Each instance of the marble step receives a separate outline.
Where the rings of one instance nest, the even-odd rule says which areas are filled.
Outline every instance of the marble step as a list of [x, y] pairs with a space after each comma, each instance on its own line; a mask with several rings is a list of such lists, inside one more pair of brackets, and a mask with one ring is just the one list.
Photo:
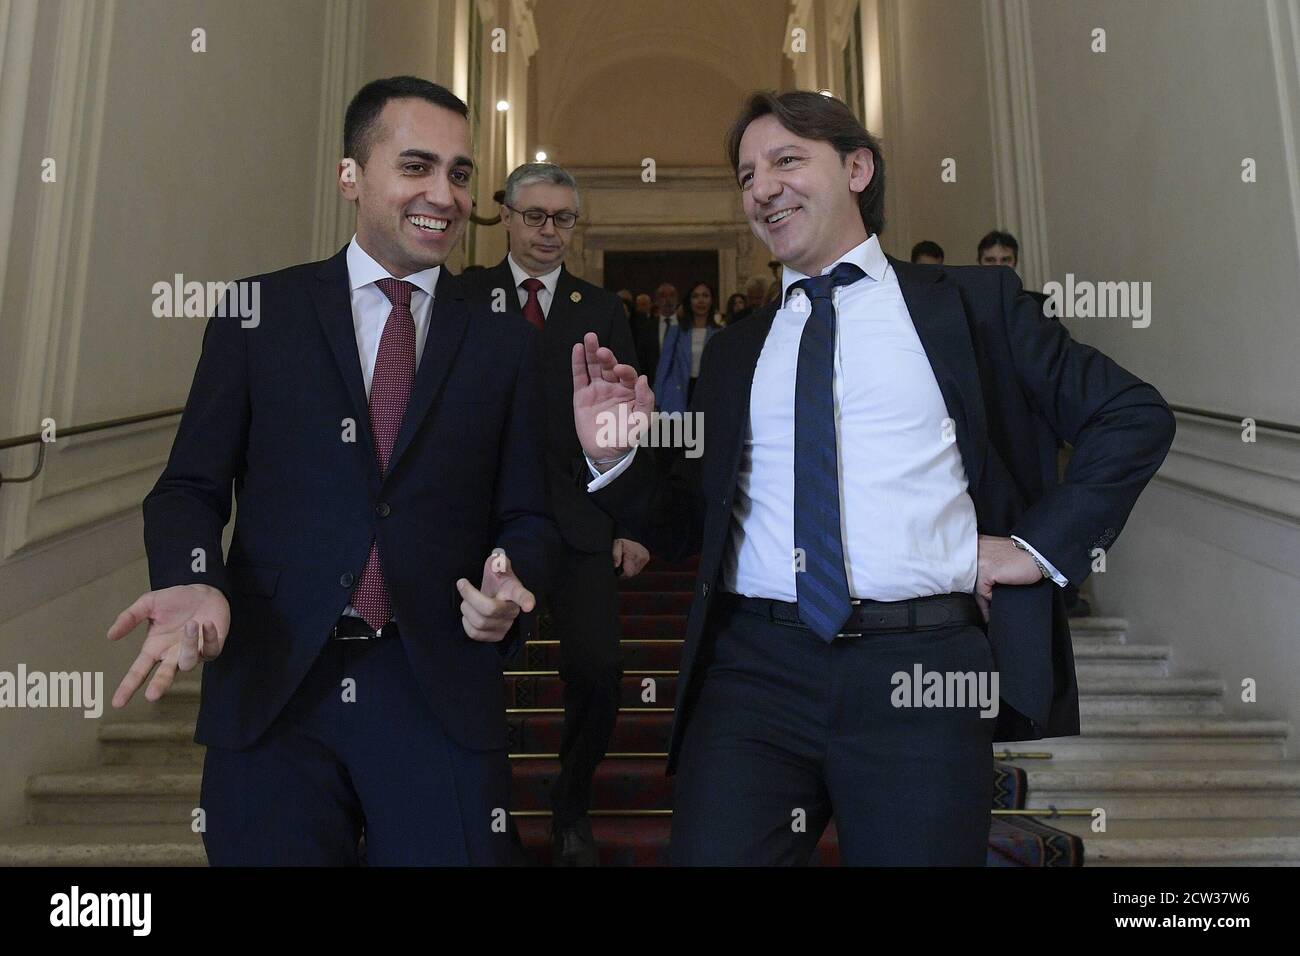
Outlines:
[[1088, 818], [1067, 817], [1042, 821], [1049, 825], [1081, 837], [1085, 845], [1085, 866], [1103, 866], [1300, 866], [1300, 818], [1158, 820], [1110, 820], [1105, 833], [1093, 833]]
[[[1285, 759], [1290, 726], [1286, 721], [1250, 720], [1220, 716], [1170, 715], [1150, 716], [1086, 717], [1081, 719], [1081, 735], [997, 744], [994, 750], [1048, 752], [1057, 760], [1123, 760], [1196, 761]], [[1012, 761], [1027, 766], [1038, 761]]]
[[1126, 618], [1096, 617], [1071, 618], [1069, 623], [1071, 635], [1076, 645], [1080, 643], [1126, 644], [1128, 623]]
[[192, 832], [188, 825], [132, 824], [48, 824], [18, 827], [0, 831], [0, 866], [206, 866], [207, 862], [200, 835]]
[[39, 774], [29, 778], [27, 789], [30, 824], [164, 824], [176, 827], [188, 827], [199, 804], [201, 774], [197, 769], [181, 770], [169, 765], [109, 768]]
[[1028, 782], [1027, 808], [1106, 808], [1108, 820], [1135, 819], [1256, 818], [1300, 818], [1300, 763], [1289, 761], [1235, 761], [1230, 765], [1185, 761], [1055, 760], [1022, 762]]
[[1169, 647], [1154, 645], [1131, 645], [1111, 643], [1076, 643], [1073, 649], [1076, 675], [1079, 680], [1112, 677], [1161, 677], [1169, 674], [1171, 652]]
[[1165, 677], [1078, 677], [1080, 713], [1084, 718], [1132, 715], [1161, 715], [1184, 714], [1213, 715], [1222, 713], [1223, 680], [1215, 676], [1185, 675]]

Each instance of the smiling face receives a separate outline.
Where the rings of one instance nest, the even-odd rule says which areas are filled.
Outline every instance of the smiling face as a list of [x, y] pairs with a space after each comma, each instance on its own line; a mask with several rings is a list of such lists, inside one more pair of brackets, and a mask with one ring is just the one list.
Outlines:
[[400, 98], [386, 103], [379, 117], [368, 158], [355, 168], [355, 175], [340, 177], [340, 190], [346, 199], [357, 202], [357, 241], [365, 251], [397, 279], [442, 264], [463, 235], [471, 206], [470, 183], [473, 169], [467, 120], [458, 113], [418, 98]]
[[738, 174], [744, 211], [754, 233], [780, 262], [803, 274], [814, 276], [868, 237], [858, 206], [858, 195], [868, 187], [875, 169], [869, 149], [858, 149], [842, 159], [829, 142], [805, 139], [790, 132], [770, 113], [751, 121], [740, 140]]
[[521, 212], [536, 208], [548, 214], [566, 212], [577, 213], [577, 200], [574, 190], [567, 186], [545, 182], [536, 182], [518, 188], [512, 204], [519, 213], [503, 205], [501, 214], [510, 238], [510, 254], [523, 269], [534, 277], [551, 272], [562, 263], [567, 246], [574, 230], [557, 228], [553, 219], [547, 218], [542, 226], [534, 227], [526, 225]]

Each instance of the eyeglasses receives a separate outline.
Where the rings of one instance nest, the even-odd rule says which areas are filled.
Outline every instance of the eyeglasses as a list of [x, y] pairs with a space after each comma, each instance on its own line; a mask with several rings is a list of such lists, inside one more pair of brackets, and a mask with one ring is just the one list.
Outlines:
[[548, 219], [553, 219], [556, 227], [563, 229], [570, 229], [574, 227], [578, 219], [578, 214], [568, 211], [563, 211], [549, 215], [544, 210], [533, 208], [521, 210], [507, 204], [503, 203], [505, 207], [520, 214], [525, 224], [530, 227], [542, 227]]

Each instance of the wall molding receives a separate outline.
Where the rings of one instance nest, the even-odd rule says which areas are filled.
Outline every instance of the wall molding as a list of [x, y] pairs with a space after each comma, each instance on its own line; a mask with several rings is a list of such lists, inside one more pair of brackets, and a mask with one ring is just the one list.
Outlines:
[[1154, 479], [1158, 483], [1177, 488], [1277, 521], [1287, 523], [1300, 532], [1300, 435], [1259, 428], [1254, 444], [1241, 441], [1242, 427], [1233, 423], [1176, 412], [1178, 430], [1173, 447]]
[[359, 87], [363, 69], [366, 5], [362, 0], [326, 0], [317, 161], [318, 179], [313, 228], [313, 254], [316, 259], [329, 258], [349, 241], [353, 232], [353, 209], [338, 193], [335, 168], [342, 155], [344, 112], [349, 101]]
[[1280, 122], [1292, 212], [1292, 223], [1296, 236], [1297, 260], [1300, 264], [1300, 153], [1296, 117], [1300, 115], [1300, 0], [1266, 0], [1269, 35], [1279, 102]]
[[1015, 233], [1020, 243], [1020, 269], [1027, 288], [1040, 289], [1051, 274], [1041, 156], [1028, 0], [983, 0], [988, 95], [992, 128], [991, 132], [995, 210], [1002, 227]]
[[[878, 76], [881, 105], [881, 121], [879, 130], [870, 130], [879, 137], [888, 168], [894, 168], [894, 183], [900, 182], [898, 159], [904, 152], [905, 139], [903, 135], [904, 96], [902, 92], [905, 87], [900, 39], [900, 0], [878, 0], [876, 25], [879, 60]], [[901, 191], [896, 186], [886, 191], [886, 215], [885, 232], [909, 237], [915, 234], [912, 226], [911, 203], [900, 201]]]
[[[59, 182], [38, 192], [17, 382], [14, 394], [15, 420], [35, 428], [47, 415], [62, 425], [72, 424], [81, 327], [87, 300], [87, 278], [106, 99], [107, 75], [117, 0], [94, 3], [64, 2], [59, 10], [48, 107], [47, 138], [41, 154], [58, 159]], [[48, 448], [42, 473], [29, 484], [6, 487], [3, 502], [5, 519], [0, 545], [1, 560], [43, 536], [56, 534], [102, 516], [93, 497], [70, 500], [64, 496], [57, 507], [47, 500], [49, 487], [67, 475], [66, 444], [57, 441]]]

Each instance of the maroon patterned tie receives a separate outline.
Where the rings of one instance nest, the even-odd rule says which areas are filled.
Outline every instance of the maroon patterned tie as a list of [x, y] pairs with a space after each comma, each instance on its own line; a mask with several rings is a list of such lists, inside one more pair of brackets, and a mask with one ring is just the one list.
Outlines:
[[[381, 335], [370, 387], [369, 406], [376, 455], [381, 476], [386, 473], [395, 441], [410, 395], [415, 374], [415, 325], [410, 306], [414, 284], [386, 277], [375, 283], [390, 301], [392, 308]], [[389, 620], [391, 612], [387, 590], [379, 558], [376, 539], [372, 539], [368, 559], [352, 598], [352, 605], [370, 627], [377, 629]]]
[[544, 328], [544, 315], [539, 298], [539, 291], [544, 288], [544, 283], [536, 278], [527, 278], [519, 285], [528, 292], [528, 297], [523, 307], [523, 315], [531, 323], [540, 330]]

